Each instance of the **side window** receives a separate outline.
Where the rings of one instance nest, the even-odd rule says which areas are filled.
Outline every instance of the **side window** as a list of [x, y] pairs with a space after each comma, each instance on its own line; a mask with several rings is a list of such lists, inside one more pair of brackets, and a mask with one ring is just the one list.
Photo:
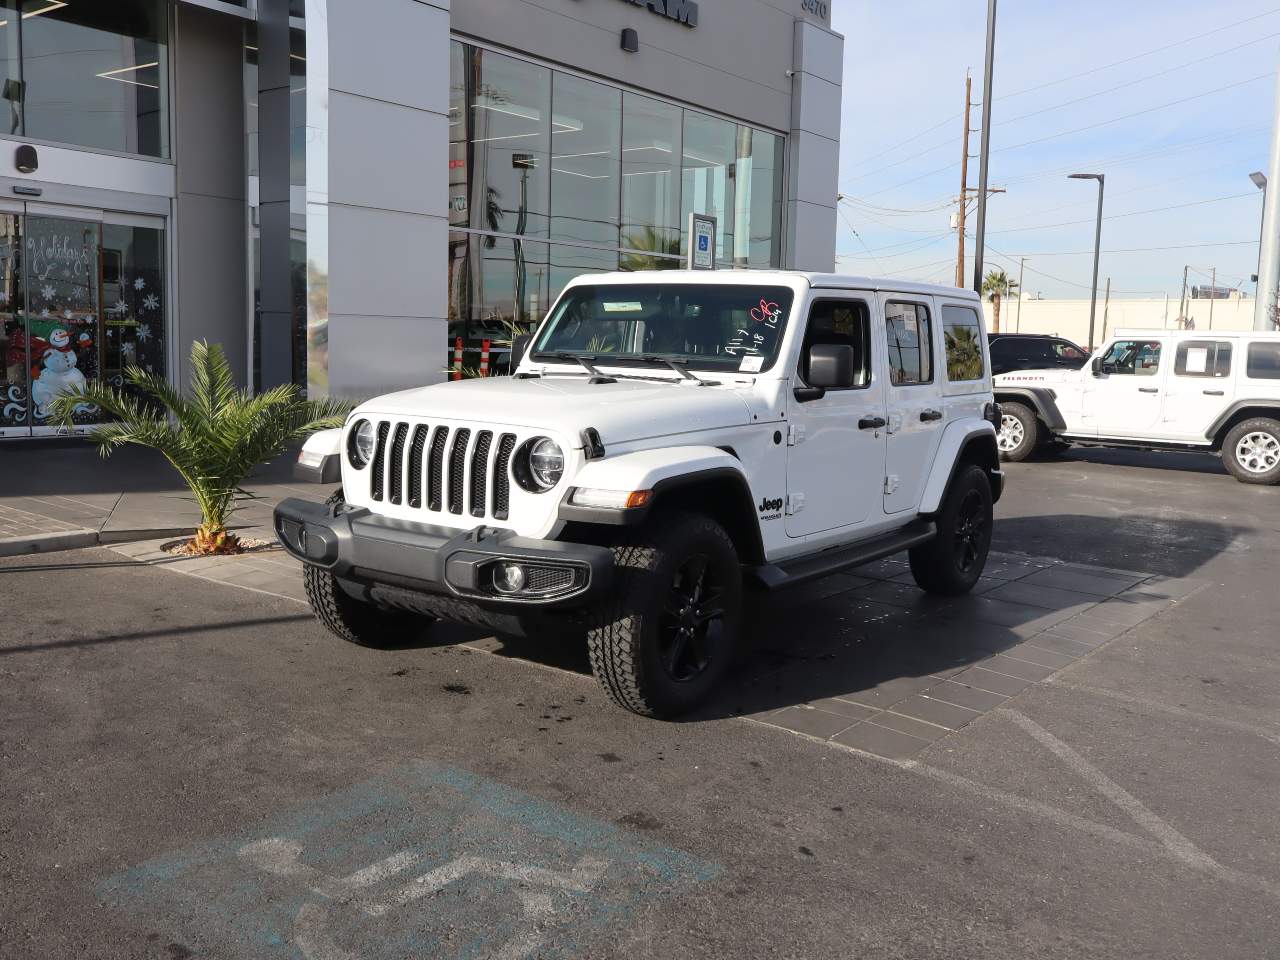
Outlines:
[[942, 315], [947, 363], [947, 376], [949, 381], [956, 382], [981, 380], [986, 373], [981, 342], [981, 328], [976, 311], [970, 308], [947, 305], [942, 307]]
[[933, 367], [931, 321], [928, 308], [920, 304], [890, 301], [886, 305], [886, 332], [890, 369], [890, 382], [897, 387], [933, 383]]
[[1080, 348], [1068, 341], [1062, 340], [1053, 340], [1052, 347], [1054, 352], [1058, 358], [1070, 361], [1079, 361], [1083, 362], [1086, 358], [1084, 351]]
[[1183, 341], [1176, 350], [1174, 373], [1179, 376], [1214, 378], [1229, 376], [1231, 368], [1232, 348], [1231, 342], [1215, 341]]
[[811, 309], [800, 361], [799, 373], [802, 380], [809, 380], [808, 360], [810, 347], [819, 344], [847, 345], [853, 347], [855, 355], [855, 389], [865, 388], [871, 383], [870, 310], [866, 302], [850, 300], [830, 300], [813, 303]]
[[1162, 344], [1158, 341], [1130, 341], [1117, 341], [1108, 350], [1101, 361], [1105, 373], [1115, 375], [1153, 376], [1158, 372]]
[[1256, 342], [1250, 344], [1248, 350], [1246, 372], [1248, 377], [1254, 379], [1280, 380], [1280, 342]]

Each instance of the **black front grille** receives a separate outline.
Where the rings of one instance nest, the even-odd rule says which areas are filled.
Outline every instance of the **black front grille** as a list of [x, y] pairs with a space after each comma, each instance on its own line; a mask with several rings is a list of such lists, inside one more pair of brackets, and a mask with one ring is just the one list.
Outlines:
[[446, 427], [441, 426], [436, 428], [432, 438], [428, 466], [428, 497], [427, 508], [432, 511], [440, 511], [442, 507], [443, 493], [443, 465], [445, 449], [449, 431]]
[[567, 568], [558, 568], [533, 565], [529, 569], [528, 579], [525, 588], [528, 592], [536, 594], [554, 593], [569, 589], [573, 586], [576, 578], [574, 570]]
[[391, 445], [389, 497], [390, 503], [398, 505], [403, 502], [403, 475], [405, 442], [408, 434], [408, 424], [400, 423], [396, 426]]
[[454, 514], [461, 514], [463, 510], [464, 471], [467, 449], [472, 432], [468, 429], [460, 429], [455, 434], [450, 459], [448, 494], [448, 510]]
[[493, 510], [495, 519], [504, 520], [509, 519], [510, 481], [510, 460], [516, 445], [516, 435], [507, 433], [501, 436], [493, 470], [493, 491], [494, 503]]
[[417, 425], [414, 429], [410, 445], [408, 506], [416, 509], [422, 507], [423, 468], [424, 450], [429, 431], [425, 425]]
[[380, 422], [377, 428], [376, 448], [371, 469], [371, 495], [373, 500], [382, 501], [384, 497], [384, 486], [386, 442], [390, 424], [386, 422]]
[[477, 442], [471, 458], [470, 483], [470, 513], [476, 517], [484, 517], [486, 512], [486, 500], [488, 481], [488, 460], [493, 438], [492, 431], [481, 431], [477, 437]]

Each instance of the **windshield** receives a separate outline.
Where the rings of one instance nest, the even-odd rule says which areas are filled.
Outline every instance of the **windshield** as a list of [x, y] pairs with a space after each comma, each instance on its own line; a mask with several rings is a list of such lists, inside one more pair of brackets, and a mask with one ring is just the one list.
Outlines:
[[774, 364], [794, 297], [790, 288], [775, 286], [649, 283], [645, 284], [578, 286], [565, 292], [539, 333], [534, 348], [535, 359], [549, 359], [558, 354], [587, 357], [601, 364], [663, 358], [699, 368], [756, 373], [769, 369]]

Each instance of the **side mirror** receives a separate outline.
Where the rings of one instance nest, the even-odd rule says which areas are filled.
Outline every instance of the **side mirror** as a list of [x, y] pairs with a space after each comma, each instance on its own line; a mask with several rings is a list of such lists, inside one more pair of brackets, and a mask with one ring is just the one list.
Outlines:
[[808, 374], [806, 379], [810, 386], [822, 389], [847, 389], [853, 387], [856, 381], [855, 352], [852, 346], [845, 344], [816, 344], [810, 348], [808, 359]]
[[1099, 377], [1103, 375], [1103, 357], [1097, 357], [1091, 361], [1091, 366], [1092, 372], [1095, 377]]
[[510, 360], [510, 368], [513, 373], [519, 366], [528, 351], [532, 341], [532, 335], [528, 334], [514, 336], [512, 342]]

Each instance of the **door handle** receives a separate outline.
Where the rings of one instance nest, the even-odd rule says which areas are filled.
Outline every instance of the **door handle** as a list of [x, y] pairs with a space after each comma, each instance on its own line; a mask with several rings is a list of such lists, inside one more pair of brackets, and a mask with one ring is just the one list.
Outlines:
[[1209, 396], [1225, 396], [1225, 391], [1221, 390], [1204, 390], [1202, 394]]
[[1139, 392], [1153, 394], [1159, 393], [1159, 388], [1139, 388]]
[[929, 422], [938, 421], [943, 418], [943, 412], [936, 410], [928, 410], [928, 409], [920, 413], [920, 422]]
[[887, 424], [887, 420], [880, 417], [865, 417], [860, 419], [858, 425], [860, 430], [876, 430], [884, 428]]

